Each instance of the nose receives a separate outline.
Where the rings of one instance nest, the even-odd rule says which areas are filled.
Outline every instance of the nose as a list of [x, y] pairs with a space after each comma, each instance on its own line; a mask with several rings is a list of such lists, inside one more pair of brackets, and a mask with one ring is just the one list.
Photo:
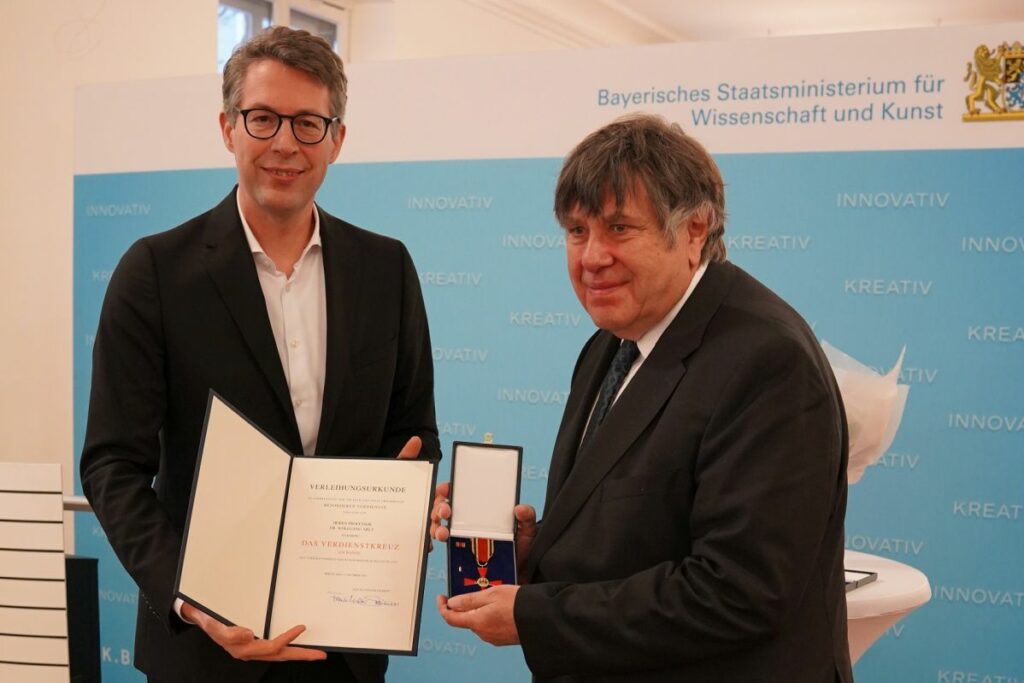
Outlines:
[[582, 251], [581, 258], [581, 263], [584, 269], [590, 271], [597, 271], [612, 264], [614, 260], [613, 256], [605, 240], [599, 231], [591, 230], [588, 234], [587, 239]]
[[299, 144], [294, 135], [290, 120], [282, 120], [280, 127], [272, 140], [272, 148], [274, 151], [285, 155], [295, 153], [298, 149]]

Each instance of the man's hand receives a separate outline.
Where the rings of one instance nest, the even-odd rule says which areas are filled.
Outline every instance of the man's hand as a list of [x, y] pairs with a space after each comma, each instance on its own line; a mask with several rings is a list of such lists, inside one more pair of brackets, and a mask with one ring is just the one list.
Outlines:
[[440, 615], [450, 626], [469, 629], [486, 642], [495, 645], [512, 645], [520, 642], [517, 628], [514, 619], [513, 608], [516, 594], [520, 587], [516, 585], [499, 585], [474, 593], [460, 595], [449, 599], [442, 596], [437, 597], [437, 605]]
[[417, 436], [412, 436], [398, 454], [396, 458], [403, 459], [414, 459], [419, 456], [422, 446], [422, 439]]
[[435, 496], [431, 510], [430, 521], [430, 537], [441, 542], [446, 542], [449, 537], [448, 527], [443, 524], [451, 518], [451, 510], [450, 503], [448, 498], [450, 493], [450, 482], [443, 482], [438, 484], [435, 490]]
[[515, 536], [517, 569], [522, 572], [534, 540], [537, 534], [538, 528], [535, 509], [531, 505], [519, 504], [513, 510], [516, 521], [516, 531]]
[[226, 625], [188, 603], [183, 603], [181, 610], [182, 617], [200, 628], [216, 643], [237, 659], [248, 661], [256, 660], [277, 662], [286, 661], [313, 661], [326, 659], [325, 651], [290, 646], [291, 642], [305, 630], [305, 626], [299, 624], [270, 640], [257, 639], [251, 630], [243, 627]]

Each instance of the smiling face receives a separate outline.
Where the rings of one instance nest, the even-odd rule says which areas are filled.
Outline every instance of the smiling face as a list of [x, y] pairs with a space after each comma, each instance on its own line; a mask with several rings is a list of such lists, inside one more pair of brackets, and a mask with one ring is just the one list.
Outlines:
[[578, 206], [567, 215], [563, 224], [565, 228], [569, 276], [577, 296], [597, 327], [607, 330], [619, 338], [636, 340], [657, 324], [682, 297], [700, 263], [701, 250], [707, 235], [707, 225], [696, 219], [688, 219], [679, 228], [675, 245], [669, 246], [643, 183], [635, 183], [632, 190], [618, 206], [613, 195], [608, 195], [599, 215], [589, 215], [580, 211]]
[[[272, 139], [260, 140], [252, 137], [246, 132], [242, 115], [236, 112], [221, 113], [220, 122], [225, 145], [235, 156], [238, 171], [239, 199], [243, 213], [250, 223], [282, 223], [311, 216], [314, 197], [324, 179], [328, 166], [338, 157], [346, 129], [339, 125], [337, 134], [332, 130], [322, 142], [312, 145], [299, 143], [294, 137], [288, 120], [284, 120], [277, 134]], [[250, 65], [243, 81], [238, 109], [265, 108], [284, 115], [315, 114], [326, 117], [331, 116], [327, 87], [312, 75], [272, 59], [262, 59]]]

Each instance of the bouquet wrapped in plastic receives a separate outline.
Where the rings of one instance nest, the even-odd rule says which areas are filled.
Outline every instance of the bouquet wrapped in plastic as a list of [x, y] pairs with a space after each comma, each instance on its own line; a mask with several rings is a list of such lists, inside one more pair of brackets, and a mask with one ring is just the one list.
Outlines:
[[865, 469], [876, 461], [890, 446], [901, 421], [910, 386], [898, 383], [906, 348], [902, 350], [893, 368], [887, 373], [882, 375], [822, 340], [822, 346], [836, 378], [845, 407], [849, 432], [849, 451], [848, 480], [851, 485], [860, 480]]

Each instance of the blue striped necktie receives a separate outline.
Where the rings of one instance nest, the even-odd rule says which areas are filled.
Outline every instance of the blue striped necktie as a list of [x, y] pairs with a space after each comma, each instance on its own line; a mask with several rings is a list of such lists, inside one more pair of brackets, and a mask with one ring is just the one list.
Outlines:
[[603, 421], [615, 398], [625, 378], [639, 354], [639, 350], [636, 343], [630, 340], [623, 340], [612, 361], [601, 385], [596, 403], [584, 436], [580, 444], [579, 450], [582, 451]]

